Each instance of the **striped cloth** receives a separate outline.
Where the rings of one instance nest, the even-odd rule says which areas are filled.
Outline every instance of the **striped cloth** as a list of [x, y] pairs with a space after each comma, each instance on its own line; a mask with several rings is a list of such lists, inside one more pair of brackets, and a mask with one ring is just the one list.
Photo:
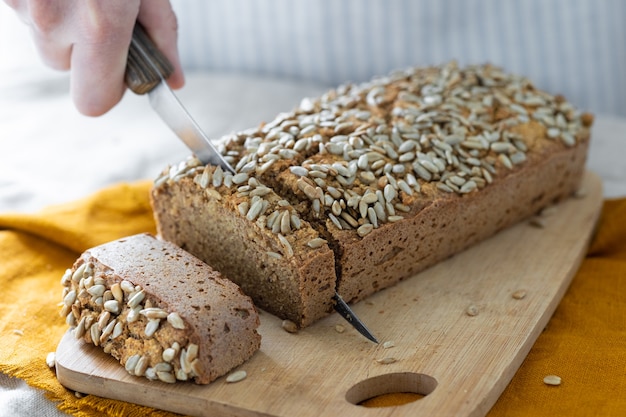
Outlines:
[[346, 82], [358, 82], [407, 66], [435, 65], [454, 59], [462, 65], [489, 62], [532, 79], [536, 86], [555, 94], [563, 94], [579, 108], [601, 114], [626, 116], [626, 2], [621, 0], [267, 0], [172, 0], [179, 20], [181, 55], [185, 68], [247, 73], [323, 83], [333, 86]]

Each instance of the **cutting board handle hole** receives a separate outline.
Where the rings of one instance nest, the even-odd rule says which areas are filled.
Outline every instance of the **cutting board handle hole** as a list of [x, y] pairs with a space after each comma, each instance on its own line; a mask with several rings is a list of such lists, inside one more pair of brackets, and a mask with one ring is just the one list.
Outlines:
[[424, 374], [407, 372], [378, 375], [359, 382], [353, 386], [347, 391], [345, 396], [346, 400], [352, 404], [368, 407], [379, 407], [396, 406], [419, 400], [433, 392], [437, 385], [436, 379], [430, 376]]

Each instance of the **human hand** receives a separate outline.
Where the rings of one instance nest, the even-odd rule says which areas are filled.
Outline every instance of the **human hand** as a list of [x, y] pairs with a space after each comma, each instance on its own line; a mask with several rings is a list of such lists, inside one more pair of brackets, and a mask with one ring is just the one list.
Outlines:
[[78, 110], [85, 115], [98, 116], [107, 112], [120, 101], [126, 89], [124, 78], [128, 50], [135, 23], [138, 19], [157, 46], [174, 66], [174, 71], [167, 81], [172, 88], [181, 88], [185, 82], [178, 55], [177, 42], [177, 21], [169, 0], [3, 0], [15, 10], [23, 21], [30, 26], [37, 49], [45, 64], [58, 70], [70, 70], [70, 89], [73, 100]]

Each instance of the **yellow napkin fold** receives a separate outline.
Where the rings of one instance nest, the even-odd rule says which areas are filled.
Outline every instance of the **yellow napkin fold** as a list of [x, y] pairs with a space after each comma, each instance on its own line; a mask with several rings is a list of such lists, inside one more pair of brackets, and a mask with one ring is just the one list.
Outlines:
[[[61, 294], [60, 278], [84, 250], [96, 245], [122, 237], [143, 232], [156, 233], [149, 201], [150, 181], [117, 185], [103, 190], [85, 199], [48, 208], [36, 214], [0, 214], [0, 335], [0, 371], [25, 380], [30, 385], [44, 390], [61, 410], [77, 416], [171, 416], [175, 414], [91, 395], [79, 398], [61, 386], [45, 362], [46, 355], [55, 349], [67, 326], [58, 313]], [[626, 255], [626, 200], [606, 200], [597, 234], [587, 256], [555, 314], [509, 385], [488, 415], [492, 417], [507, 416], [611, 416], [626, 415]], [[389, 395], [372, 403], [377, 406], [394, 405], [407, 400], [406, 396]], [[543, 377], [554, 373], [562, 378], [561, 386], [549, 386], [543, 383]]]
[[[516, 374], [488, 415], [492, 417], [499, 416], [626, 416], [626, 199], [605, 201], [598, 228], [587, 255], [573, 281], [550, 321]], [[543, 383], [543, 377], [553, 374], [560, 376], [563, 382], [558, 386], [549, 386]]]
[[174, 414], [122, 402], [105, 399], [90, 395], [78, 399], [74, 392], [66, 389], [58, 383], [53, 370], [46, 365], [47, 354], [56, 350], [56, 346], [67, 329], [64, 319], [59, 316], [61, 291], [60, 278], [84, 250], [99, 244], [122, 237], [143, 232], [156, 233], [149, 200], [150, 180], [135, 183], [115, 185], [79, 201], [47, 208], [36, 214], [22, 214], [18, 213], [0, 214], [0, 332], [0, 372], [23, 379], [30, 385], [44, 390], [49, 398], [63, 411], [76, 416], [170, 416]]

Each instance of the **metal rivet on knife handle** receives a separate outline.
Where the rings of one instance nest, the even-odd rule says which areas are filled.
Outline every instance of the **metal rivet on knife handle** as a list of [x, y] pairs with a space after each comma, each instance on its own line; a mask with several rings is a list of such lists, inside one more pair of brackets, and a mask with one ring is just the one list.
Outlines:
[[[145, 94], [152, 90], [161, 80], [161, 78], [166, 79], [173, 73], [174, 67], [160, 51], [149, 37], [141, 25], [137, 22], [134, 28], [128, 55], [125, 76], [125, 81], [128, 87], [134, 92], [138, 94]], [[146, 58], [146, 54], [152, 58], [153, 62], [151, 64]], [[156, 73], [155, 67], [159, 70], [160, 74]]]

